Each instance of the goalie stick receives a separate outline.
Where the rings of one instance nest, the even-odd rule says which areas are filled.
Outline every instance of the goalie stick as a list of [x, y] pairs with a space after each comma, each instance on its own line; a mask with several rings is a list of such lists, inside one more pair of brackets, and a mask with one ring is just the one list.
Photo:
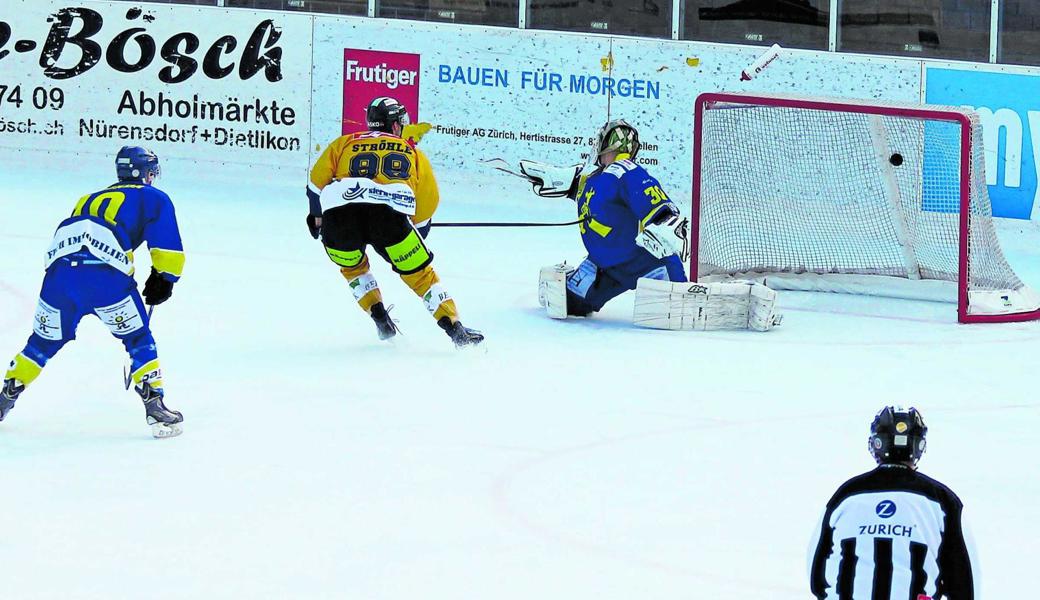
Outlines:
[[[525, 222], [463, 222], [433, 223], [432, 227], [453, 227], [460, 228], [483, 227], [558, 227], [569, 226], [579, 224], [582, 220], [576, 220], [567, 222], [553, 223]], [[505, 159], [496, 157], [497, 158], [483, 159], [478, 161], [494, 169], [512, 176], [517, 177], [529, 182], [532, 180], [529, 177], [511, 169], [510, 164]]]
[[[526, 181], [530, 181], [530, 178], [518, 172], [514, 171], [509, 168], [510, 163], [501, 158], [492, 158], [478, 161], [489, 166], [494, 169], [513, 176], [518, 177]], [[503, 165], [501, 166], [493, 166], [495, 165]]]

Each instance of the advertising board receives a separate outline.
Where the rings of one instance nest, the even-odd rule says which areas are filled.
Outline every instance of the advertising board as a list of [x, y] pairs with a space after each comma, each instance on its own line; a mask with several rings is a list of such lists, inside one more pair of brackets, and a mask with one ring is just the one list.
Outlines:
[[925, 99], [928, 103], [970, 107], [979, 113], [983, 126], [986, 161], [986, 177], [995, 216], [1023, 219], [1040, 218], [1040, 189], [1037, 184], [1040, 171], [1040, 74], [1031, 74], [928, 66], [926, 73]]
[[306, 161], [309, 143], [310, 108], [311, 18], [299, 15], [123, 2], [87, 2], [72, 4], [43, 0], [7, 0], [0, 22], [0, 147], [109, 155], [126, 144], [149, 146], [164, 157], [258, 165], [298, 165]]

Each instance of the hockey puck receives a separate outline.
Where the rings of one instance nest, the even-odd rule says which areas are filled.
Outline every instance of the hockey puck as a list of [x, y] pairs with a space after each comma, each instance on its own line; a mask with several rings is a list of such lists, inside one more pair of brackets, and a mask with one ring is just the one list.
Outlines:
[[899, 153], [895, 153], [891, 155], [889, 160], [892, 165], [897, 167], [902, 165], [903, 161], [903, 156]]

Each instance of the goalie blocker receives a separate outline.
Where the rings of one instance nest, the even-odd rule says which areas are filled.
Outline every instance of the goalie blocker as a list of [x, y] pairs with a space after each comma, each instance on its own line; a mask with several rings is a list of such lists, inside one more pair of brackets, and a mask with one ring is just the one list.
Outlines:
[[672, 330], [699, 330], [751, 329], [758, 331], [768, 331], [781, 323], [782, 315], [778, 313], [775, 306], [777, 295], [774, 290], [756, 282], [686, 283], [662, 281], [643, 278], [637, 283], [633, 321], [635, 325], [650, 328]]

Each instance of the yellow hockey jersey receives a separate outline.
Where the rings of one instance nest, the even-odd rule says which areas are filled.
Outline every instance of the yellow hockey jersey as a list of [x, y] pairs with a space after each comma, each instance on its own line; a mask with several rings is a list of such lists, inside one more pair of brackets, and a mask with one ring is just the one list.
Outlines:
[[439, 204], [439, 192], [430, 161], [418, 148], [399, 137], [384, 132], [365, 132], [341, 136], [328, 145], [311, 170], [308, 191], [312, 214], [320, 214], [320, 195], [323, 188], [333, 181], [350, 177], [366, 178], [380, 184], [403, 183], [411, 189], [416, 198], [415, 215], [411, 217], [414, 223], [422, 226], [432, 218]]

